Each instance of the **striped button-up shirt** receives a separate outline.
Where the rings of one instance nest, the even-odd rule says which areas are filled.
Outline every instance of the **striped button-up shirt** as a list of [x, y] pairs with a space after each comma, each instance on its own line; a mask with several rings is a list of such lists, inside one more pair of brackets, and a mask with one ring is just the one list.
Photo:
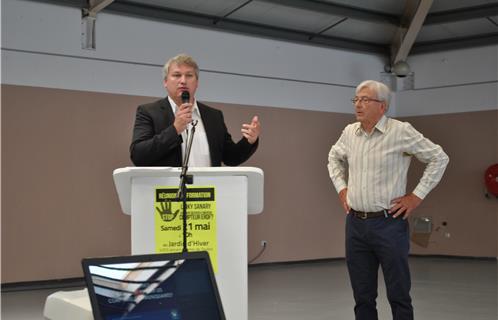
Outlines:
[[440, 180], [450, 159], [439, 145], [433, 143], [412, 127], [409, 123], [400, 121], [383, 116], [370, 134], [364, 131], [359, 122], [348, 125], [344, 130], [338, 141], [332, 147], [329, 153], [329, 159], [328, 170], [333, 183], [338, 192], [347, 187], [347, 200], [350, 207], [359, 211], [372, 212], [390, 208], [392, 199], [406, 195], [407, 173], [412, 156], [427, 164], [422, 177], [413, 192], [418, 197], [422, 199], [435, 187]]

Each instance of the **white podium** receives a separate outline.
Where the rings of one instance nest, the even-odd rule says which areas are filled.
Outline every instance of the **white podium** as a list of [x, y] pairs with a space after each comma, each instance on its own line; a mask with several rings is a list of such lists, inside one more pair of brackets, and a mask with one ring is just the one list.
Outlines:
[[[188, 174], [193, 175], [193, 184], [188, 186], [214, 186], [216, 191], [216, 204], [218, 268], [216, 278], [226, 318], [232, 320], [248, 320], [248, 283], [247, 254], [247, 214], [256, 214], [261, 213], [263, 206], [263, 197], [264, 177], [262, 169], [250, 167], [228, 167], [196, 168], [189, 168]], [[161, 186], [171, 186], [176, 188], [179, 184], [180, 168], [165, 167], [127, 167], [114, 170], [113, 176], [122, 211], [126, 214], [131, 215], [131, 242], [132, 254], [146, 254], [155, 253], [154, 214], [155, 188]], [[65, 309], [76, 299], [61, 292], [48, 296], [45, 307], [45, 317], [52, 320], [67, 319], [62, 317], [58, 318], [57, 308], [50, 304], [62, 305]], [[78, 310], [87, 317], [90, 311], [88, 296], [85, 290], [78, 295], [78, 306], [71, 306], [71, 310]]]
[[[261, 169], [249, 167], [229, 167], [197, 168], [190, 168], [188, 173], [193, 175], [193, 186], [214, 186], [216, 190], [216, 199], [218, 259], [218, 271], [216, 278], [221, 298], [227, 319], [247, 320], [248, 316], [247, 223], [247, 214], [259, 214], [263, 208], [263, 173]], [[162, 186], [171, 186], [175, 187], [179, 185], [180, 168], [162, 167], [128, 167], [114, 170], [114, 179], [122, 210], [126, 214], [131, 214], [131, 230], [132, 254], [147, 254], [155, 252], [154, 213], [155, 187]]]

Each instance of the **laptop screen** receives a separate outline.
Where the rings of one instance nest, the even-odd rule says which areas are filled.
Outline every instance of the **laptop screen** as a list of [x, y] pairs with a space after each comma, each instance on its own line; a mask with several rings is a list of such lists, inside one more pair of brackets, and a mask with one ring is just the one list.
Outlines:
[[83, 259], [82, 263], [95, 319], [100, 320], [160, 320], [224, 320], [223, 310], [207, 252], [191, 252], [193, 253], [141, 255], [122, 257], [97, 258]]

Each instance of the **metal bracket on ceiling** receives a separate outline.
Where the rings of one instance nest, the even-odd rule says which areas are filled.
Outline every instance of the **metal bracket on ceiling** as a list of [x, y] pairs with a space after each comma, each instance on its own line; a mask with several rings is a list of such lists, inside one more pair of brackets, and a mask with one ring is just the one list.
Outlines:
[[82, 49], [91, 50], [96, 50], [95, 32], [97, 13], [99, 12], [112, 3], [115, 0], [88, 0], [88, 8], [82, 8], [81, 31], [81, 43]]
[[404, 13], [401, 19], [401, 23], [393, 39], [391, 46], [391, 52], [389, 69], [394, 74], [402, 77], [407, 76], [410, 72], [409, 66], [406, 61], [410, 51], [423, 25], [431, 6], [432, 6], [433, 0], [410, 0], [407, 1]]

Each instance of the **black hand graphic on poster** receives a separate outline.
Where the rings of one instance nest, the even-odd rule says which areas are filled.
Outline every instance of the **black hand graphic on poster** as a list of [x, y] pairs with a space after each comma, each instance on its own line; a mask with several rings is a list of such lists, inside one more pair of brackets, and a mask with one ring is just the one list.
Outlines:
[[171, 209], [172, 203], [168, 201], [163, 201], [165, 202], [160, 202], [160, 207], [156, 207], [156, 209], [160, 215], [161, 219], [166, 222], [169, 222], [174, 220], [178, 214], [180, 210], [178, 208], [173, 214]]

